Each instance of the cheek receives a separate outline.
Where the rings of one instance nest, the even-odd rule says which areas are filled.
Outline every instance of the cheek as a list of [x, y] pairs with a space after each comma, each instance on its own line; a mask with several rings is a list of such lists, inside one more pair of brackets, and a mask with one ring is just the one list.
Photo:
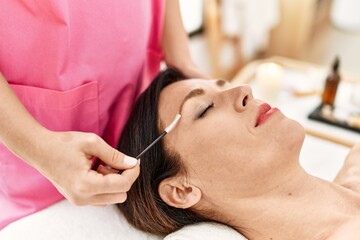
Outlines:
[[182, 130], [181, 136], [179, 135], [177, 139], [176, 149], [182, 157], [185, 165], [189, 171], [193, 172], [195, 178], [201, 179], [202, 184], [213, 184], [217, 181], [221, 182], [232, 181], [235, 174], [238, 177], [245, 177], [251, 170], [249, 164], [253, 164], [259, 152], [258, 140], [256, 135], [249, 128], [244, 119], [234, 118], [233, 116], [229, 117], [222, 115], [222, 118], [212, 118], [211, 121], [203, 121], [195, 127], [189, 127]]
[[[233, 131], [225, 133], [212, 135], [210, 132], [206, 137], [202, 137], [194, 133], [194, 138], [189, 139], [182, 150], [182, 154], [185, 164], [197, 177], [210, 184], [214, 181], [220, 180], [221, 183], [227, 178], [233, 179], [233, 175], [243, 176], [249, 173], [249, 164], [255, 160], [259, 151], [258, 147], [256, 146], [254, 136], [248, 135], [246, 138], [244, 133], [241, 137]], [[220, 128], [211, 130], [211, 132], [222, 130]]]
[[303, 127], [297, 122], [291, 119], [285, 119], [281, 124], [270, 133], [273, 137], [269, 146], [275, 150], [279, 153], [283, 155], [287, 154], [287, 152], [293, 153], [299, 151], [300, 151], [305, 135], [305, 131]]
[[187, 133], [188, 136], [186, 140], [181, 142], [183, 152], [188, 154], [188, 156], [195, 156], [200, 159], [207, 159], [207, 163], [211, 158], [222, 159], [227, 159], [232, 157], [237, 150], [242, 149], [248, 149], [249, 145], [253, 147], [255, 141], [254, 137], [244, 126], [240, 126], [230, 129], [222, 124], [218, 124], [207, 126], [204, 123], [204, 128], [200, 130], [192, 130], [190, 129]]

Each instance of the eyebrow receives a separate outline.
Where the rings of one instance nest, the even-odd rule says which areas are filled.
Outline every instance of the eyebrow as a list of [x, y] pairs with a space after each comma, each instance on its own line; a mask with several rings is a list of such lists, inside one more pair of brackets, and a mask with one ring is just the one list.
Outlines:
[[196, 88], [198, 89], [194, 89], [191, 91], [186, 95], [181, 103], [179, 110], [179, 113], [182, 113], [182, 109], [184, 104], [190, 99], [198, 96], [203, 95], [205, 94], [205, 90], [200, 88]]
[[220, 87], [221, 87], [227, 83], [227, 81], [220, 79], [219, 78], [216, 82], [216, 85]]
[[[205, 90], [201, 88], [197, 88], [192, 90], [186, 95], [182, 101], [179, 109], [179, 113], [182, 113], [182, 109], [185, 103], [190, 99], [195, 97], [200, 96], [205, 94]], [[227, 81], [220, 79], [218, 80], [216, 80], [216, 85], [220, 87], [226, 84], [227, 82]]]

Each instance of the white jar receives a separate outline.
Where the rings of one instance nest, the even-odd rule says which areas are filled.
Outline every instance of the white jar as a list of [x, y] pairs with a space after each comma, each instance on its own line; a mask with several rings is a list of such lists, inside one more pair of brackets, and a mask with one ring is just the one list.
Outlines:
[[332, 8], [331, 13], [331, 18], [333, 25], [341, 29], [348, 31], [360, 31], [360, 13], [359, 15], [360, 7], [360, 1], [358, 0], [333, 0]]

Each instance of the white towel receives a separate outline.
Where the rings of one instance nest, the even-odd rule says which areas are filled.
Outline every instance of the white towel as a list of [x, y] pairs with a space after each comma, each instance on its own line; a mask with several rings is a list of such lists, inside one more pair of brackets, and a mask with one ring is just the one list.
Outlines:
[[3, 240], [66, 240], [150, 240], [159, 240], [162, 238], [142, 232], [132, 227], [126, 220], [120, 211], [113, 204], [104, 208], [87, 206], [85, 207], [80, 207], [70, 204], [67, 200], [63, 200], [39, 212], [21, 219], [11, 224], [0, 231], [0, 239]]
[[[128, 223], [117, 207], [112, 205], [104, 208], [85, 206], [87, 207], [78, 207], [71, 204], [67, 201], [63, 200], [41, 211], [12, 223], [0, 232], [0, 240], [21, 240], [25, 239], [30, 240], [80, 240], [84, 239], [89, 240], [160, 240], [160, 237], [145, 233], [135, 229]], [[231, 228], [224, 225], [213, 223], [201, 223], [199, 224], [191, 225], [183, 228], [167, 236], [164, 240], [219, 240], [245, 240], [247, 239]]]
[[190, 225], [183, 228], [165, 237], [164, 240], [205, 240], [203, 239], [210, 240], [246, 240], [246, 238], [233, 229], [225, 225], [214, 223], [200, 223], [198, 224]]

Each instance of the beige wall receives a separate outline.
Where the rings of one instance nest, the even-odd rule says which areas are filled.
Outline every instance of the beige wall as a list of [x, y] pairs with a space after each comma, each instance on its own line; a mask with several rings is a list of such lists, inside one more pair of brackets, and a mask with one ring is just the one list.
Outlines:
[[270, 55], [278, 55], [295, 58], [299, 57], [306, 47], [311, 44], [311, 40], [315, 34], [321, 30], [321, 26], [328, 16], [331, 2], [330, 0], [324, 0], [320, 1], [316, 0], [279, 0], [281, 9], [281, 20], [278, 26], [271, 32], [270, 43], [267, 53]]

